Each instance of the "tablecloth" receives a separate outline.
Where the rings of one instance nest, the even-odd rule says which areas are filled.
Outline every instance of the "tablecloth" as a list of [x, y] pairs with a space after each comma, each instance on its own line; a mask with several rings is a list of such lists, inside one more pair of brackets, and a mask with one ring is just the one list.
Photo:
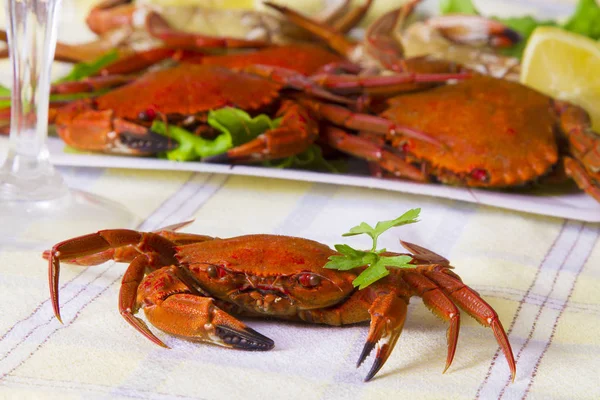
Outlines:
[[[267, 352], [244, 352], [188, 341], [153, 330], [171, 349], [160, 348], [141, 336], [119, 314], [117, 304], [119, 285], [126, 265], [112, 262], [92, 267], [63, 266], [60, 283], [63, 325], [54, 317], [49, 299], [46, 264], [39, 251], [15, 251], [0, 247], [0, 399], [272, 399], [600, 399], [600, 225], [524, 214], [469, 203], [369, 189], [272, 179], [185, 172], [79, 168], [59, 168], [70, 186], [114, 199], [140, 216], [139, 230], [151, 230], [195, 217], [195, 222], [184, 231], [224, 237], [253, 233], [287, 234], [313, 239], [327, 244], [346, 243], [359, 247], [371, 246], [363, 237], [341, 238], [342, 233], [363, 221], [370, 223], [393, 218], [410, 208], [422, 207], [420, 223], [395, 229], [380, 238], [380, 247], [400, 251], [399, 238], [415, 242], [449, 258], [462, 278], [494, 307], [507, 330], [517, 362], [517, 377], [512, 384], [507, 366], [491, 331], [464, 314], [454, 364], [442, 375], [446, 354], [446, 324], [434, 316], [418, 298], [412, 298], [404, 331], [386, 365], [370, 383], [362, 382], [374, 358], [370, 356], [358, 370], [355, 365], [367, 335], [368, 323], [341, 328], [248, 319], [247, 324], [275, 341], [275, 348]], [[71, 23], [87, 6], [76, 11], [65, 8], [63, 17]]]
[[341, 234], [363, 221], [372, 223], [393, 218], [410, 208], [422, 207], [421, 222], [390, 231], [381, 237], [379, 246], [399, 251], [399, 238], [423, 245], [449, 258], [464, 281], [478, 291], [497, 311], [509, 335], [517, 362], [517, 379], [511, 383], [507, 365], [491, 332], [464, 314], [455, 361], [445, 375], [446, 326], [415, 297], [411, 302], [404, 331], [387, 363], [372, 382], [362, 382], [374, 357], [369, 357], [361, 368], [354, 367], [368, 332], [368, 324], [340, 328], [248, 319], [248, 325], [275, 340], [275, 348], [267, 352], [244, 352], [183, 340], [154, 330], [172, 349], [157, 347], [127, 324], [117, 310], [118, 287], [126, 265], [110, 262], [94, 267], [63, 266], [60, 284], [63, 325], [53, 317], [47, 282], [47, 265], [38, 252], [0, 250], [0, 398], [173, 399], [495, 399], [600, 399], [600, 252], [600, 225], [524, 214], [461, 202], [335, 185], [199, 173], [73, 168], [60, 169], [71, 186], [107, 197], [130, 207], [142, 220], [139, 230], [151, 230], [194, 217], [196, 221], [184, 231], [224, 237], [253, 233], [272, 233], [305, 237], [328, 244], [345, 243], [364, 248], [371, 244], [361, 237], [341, 238]]

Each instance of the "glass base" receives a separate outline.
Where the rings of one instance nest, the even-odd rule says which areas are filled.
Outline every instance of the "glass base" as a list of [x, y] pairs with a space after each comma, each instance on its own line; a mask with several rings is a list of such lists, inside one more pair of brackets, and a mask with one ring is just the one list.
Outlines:
[[19, 200], [0, 200], [0, 245], [3, 249], [28, 250], [43, 250], [50, 249], [54, 244], [70, 238], [98, 231], [103, 229], [126, 228], [136, 228], [141, 221], [138, 217], [119, 204], [108, 199], [81, 191], [67, 190], [65, 194], [54, 199], [37, 201]]

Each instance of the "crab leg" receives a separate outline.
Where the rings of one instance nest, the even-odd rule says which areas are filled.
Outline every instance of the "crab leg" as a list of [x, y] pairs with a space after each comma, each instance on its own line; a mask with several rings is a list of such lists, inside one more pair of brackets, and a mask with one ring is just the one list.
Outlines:
[[140, 307], [137, 301], [137, 294], [138, 288], [145, 275], [148, 271], [154, 270], [151, 259], [152, 254], [139, 254], [130, 264], [123, 276], [119, 296], [119, 310], [124, 319], [132, 326], [150, 340], [156, 344], [163, 347], [168, 348], [168, 346], [153, 334], [145, 322], [139, 318], [135, 316]]
[[[102, 263], [112, 258], [118, 261], [125, 261], [132, 260], [135, 254], [127, 246], [134, 245], [137, 251], [152, 250], [152, 256], [148, 256], [152, 263], [146, 263], [145, 266], [159, 267], [165, 265], [176, 264], [174, 243], [162, 236], [167, 234], [164, 230], [157, 233], [147, 233], [124, 229], [115, 229], [113, 230], [105, 230], [71, 239], [58, 243], [49, 251], [44, 252], [43, 257], [48, 259], [49, 265], [48, 273], [51, 299], [56, 317], [61, 320], [60, 316], [58, 286], [60, 271], [60, 261], [90, 265]], [[209, 236], [196, 235], [197, 241], [212, 240]], [[180, 236], [186, 242], [193, 240], [191, 234], [184, 234]], [[166, 229], [177, 229], [179, 224]]]
[[[126, 245], [126, 246], [110, 248], [90, 255], [76, 257], [72, 259], [61, 259], [62, 263], [84, 266], [89, 266], [98, 265], [110, 260], [117, 262], [131, 263], [140, 253], [138, 249], [135, 245]], [[162, 228], [153, 232], [176, 245], [182, 245], [207, 241], [215, 239], [213, 237], [188, 233], [174, 232], [192, 222], [190, 221]], [[43, 258], [47, 260], [50, 258], [51, 251], [47, 250], [43, 252]]]
[[371, 317], [370, 327], [366, 342], [357, 362], [357, 367], [360, 366], [375, 346], [377, 343], [378, 347], [374, 362], [365, 379], [366, 382], [372, 379], [385, 363], [392, 351], [403, 329], [406, 318], [408, 301], [392, 292], [379, 295], [375, 300], [369, 309]]
[[403, 275], [403, 279], [414, 288], [418, 295], [422, 298], [425, 305], [444, 321], [449, 322], [449, 326], [447, 332], [447, 338], [448, 350], [445, 368], [443, 372], [446, 372], [453, 360], [455, 353], [458, 339], [460, 324], [460, 314], [458, 309], [454, 303], [445, 295], [435, 283], [423, 275], [415, 272], [408, 272]]
[[357, 45], [357, 43], [345, 37], [345, 35], [320, 22], [315, 21], [307, 17], [288, 7], [267, 1], [266, 0], [263, 4], [279, 12], [290, 22], [306, 30], [326, 42], [333, 50], [347, 58], [350, 58], [350, 56]]
[[275, 66], [256, 64], [241, 68], [242, 71], [250, 73], [270, 79], [274, 81], [315, 96], [321, 99], [344, 104], [353, 104], [352, 100], [332, 93], [326, 90], [312, 79], [290, 69]]
[[405, 161], [397, 154], [384, 148], [376, 143], [363, 137], [349, 134], [338, 128], [330, 126], [324, 128], [325, 137], [331, 146], [343, 152], [368, 161], [374, 161], [383, 168], [397, 176], [404, 177], [416, 181], [427, 182], [427, 176], [422, 170]]
[[346, 33], [361, 22], [366, 15], [368, 11], [372, 4], [373, 0], [366, 0], [363, 5], [354, 8], [346, 13], [338, 19], [331, 21], [324, 21], [323, 24], [331, 24], [332, 27], [339, 32]]
[[477, 15], [446, 15], [429, 18], [426, 23], [435, 28], [447, 39], [456, 43], [476, 45], [479, 44], [486, 44], [495, 47], [511, 47], [522, 40], [522, 36], [514, 30], [499, 22]]
[[221, 37], [215, 37], [179, 31], [171, 27], [165, 19], [159, 14], [155, 12], [150, 12], [146, 18], [146, 26], [149, 33], [153, 36], [161, 40], [168, 46], [182, 48], [202, 49], [203, 48], [260, 48], [270, 46], [268, 42], [257, 40], [248, 40], [235, 38]]
[[95, 5], [86, 19], [87, 26], [95, 33], [99, 35], [123, 26], [131, 26], [133, 23], [133, 15], [137, 8], [135, 4], [132, 4], [132, 0], [105, 0]]
[[421, 140], [438, 145], [442, 145], [439, 141], [427, 133], [414, 129], [410, 127], [397, 124], [387, 119], [375, 115], [356, 113], [349, 110], [344, 107], [307, 100], [301, 99], [301, 104], [320, 117], [339, 126], [360, 131], [366, 131], [382, 135], [396, 136], [401, 135]]
[[115, 229], [113, 230], [105, 230], [90, 234], [70, 239], [57, 244], [50, 250], [48, 259], [49, 265], [48, 275], [49, 279], [51, 299], [55, 314], [57, 319], [61, 320], [60, 316], [58, 286], [60, 271], [60, 260], [72, 260], [104, 252], [108, 250], [130, 245], [135, 245], [140, 249], [160, 249], [158, 266], [176, 264], [174, 244], [166, 239], [156, 234], [139, 232], [126, 229]]
[[85, 78], [78, 81], [64, 82], [52, 85], [51, 90], [51, 94], [72, 94], [97, 91], [103, 89], [108, 89], [123, 85], [132, 82], [135, 78], [131, 76], [121, 75], [109, 75], [107, 76], [100, 76]]
[[580, 189], [584, 190], [587, 194], [591, 196], [599, 202], [600, 202], [600, 176], [597, 172], [595, 177], [591, 175], [579, 161], [570, 157], [564, 157], [564, 165], [566, 174], [574, 180]]
[[443, 83], [453, 80], [458, 80], [470, 78], [473, 75], [467, 71], [454, 73], [435, 73], [431, 74], [421, 73], [399, 73], [392, 75], [374, 76], [338, 75], [324, 74], [314, 75], [310, 77], [321, 86], [332, 91], [340, 93], [351, 94], [359, 93], [393, 95], [403, 92], [417, 89], [420, 87], [409, 84], [430, 83]]
[[[390, 67], [402, 61], [404, 57], [404, 51], [402, 45], [392, 34], [392, 30], [397, 24], [400, 16], [408, 12], [407, 6], [409, 8], [414, 1], [402, 7], [385, 14], [376, 21], [368, 28], [366, 36], [365, 44], [368, 49], [377, 59], [384, 66], [393, 70], [399, 69]], [[282, 14], [292, 23], [307, 30], [324, 41], [335, 51], [352, 61], [362, 57], [359, 43], [348, 38], [344, 35], [343, 31], [339, 31], [334, 28], [313, 20], [287, 7], [278, 5], [270, 2], [265, 2], [264, 4], [274, 9]]]
[[97, 75], [121, 75], [141, 71], [163, 60], [171, 58], [176, 60], [181, 57], [181, 51], [169, 48], [161, 47], [135, 53], [121, 58], [103, 68]]
[[568, 102], [554, 100], [554, 106], [560, 117], [560, 123], [562, 130], [568, 139], [570, 151], [574, 158], [565, 157], [564, 163], [565, 167], [565, 171], [577, 184], [580, 188], [600, 202], [600, 140], [598, 134], [592, 130], [589, 114], [582, 108], [574, 105]]
[[462, 309], [484, 326], [491, 327], [499, 345], [506, 357], [512, 377], [513, 382], [516, 376], [516, 368], [513, 353], [505, 331], [501, 323], [497, 314], [491, 306], [486, 302], [473, 290], [464, 284], [458, 276], [447, 269], [442, 267], [431, 270], [426, 270], [422, 272], [427, 278], [436, 283], [445, 294]]
[[[257, 332], [215, 305], [214, 299], [193, 294], [188, 285], [179, 280], [172, 278], [178, 274], [179, 267], [171, 266], [154, 272], [146, 277], [144, 282], [141, 286], [142, 276], [141, 266], [131, 273], [131, 281], [130, 288], [122, 289], [121, 293], [123, 297], [120, 306], [127, 312], [127, 320], [139, 331], [154, 342], [160, 345], [165, 345], [149, 331], [147, 325], [133, 315], [142, 305], [147, 318], [153, 325], [162, 330], [169, 333], [211, 343], [225, 347], [247, 350], [264, 351], [272, 349], [275, 344], [272, 340]], [[137, 299], [136, 303], [132, 304], [132, 300]], [[157, 286], [162, 290], [156, 291]]]
[[414, 7], [419, 0], [413, 0], [401, 7], [390, 11], [378, 18], [367, 30], [365, 37], [365, 50], [379, 61], [382, 66], [393, 71], [408, 71], [405, 61], [405, 51], [402, 43], [394, 33], [396, 29], [404, 20]]
[[[341, 306], [318, 310], [303, 310], [297, 315], [300, 319], [314, 323], [322, 323], [336, 326], [350, 324], [370, 319], [370, 328], [366, 342], [357, 362], [358, 368], [377, 344], [379, 344], [374, 362], [364, 381], [369, 381], [382, 367], [391, 353], [402, 331], [406, 317], [408, 300], [408, 292], [397, 294], [397, 290], [389, 285], [375, 283], [367, 290], [357, 291], [345, 302]], [[365, 310], [365, 304], [371, 304], [369, 308]]]

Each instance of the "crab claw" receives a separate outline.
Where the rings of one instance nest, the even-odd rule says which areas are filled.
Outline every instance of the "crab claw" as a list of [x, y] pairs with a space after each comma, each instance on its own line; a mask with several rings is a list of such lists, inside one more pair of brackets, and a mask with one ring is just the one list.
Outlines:
[[522, 36], [516, 31], [497, 21], [474, 15], [449, 15], [443, 16], [433, 17], [427, 20], [427, 24], [435, 28], [445, 37], [451, 41], [462, 44], [471, 44], [473, 45], [484, 44], [500, 48], [513, 46], [522, 40]]
[[[158, 328], [169, 333], [229, 348], [254, 351], [266, 351], [274, 348], [274, 341], [250, 328], [240, 321], [216, 306], [212, 298], [183, 293], [169, 296], [164, 300], [151, 305], [146, 305], [144, 309], [146, 316], [151, 323]], [[135, 328], [153, 341], [157, 343], [153, 334], [148, 335], [147, 328], [137, 326], [131, 319], [127, 319]]]
[[119, 118], [115, 118], [112, 110], [95, 110], [93, 102], [87, 100], [80, 100], [72, 103], [58, 110], [54, 121], [59, 135], [66, 144], [80, 150], [89, 151], [98, 151], [130, 155], [148, 155], [170, 150], [178, 146], [177, 142], [149, 130], [145, 127], [136, 124]]
[[385, 363], [392, 351], [402, 331], [406, 317], [407, 311], [407, 302], [393, 293], [389, 293], [377, 297], [370, 308], [371, 320], [370, 328], [366, 342], [357, 363], [358, 368], [377, 344], [377, 351], [374, 362], [364, 381], [370, 381], [377, 373]]
[[224, 325], [216, 326], [215, 332], [227, 347], [238, 349], [260, 351], [264, 351], [272, 349], [274, 346], [274, 341], [251, 328], [246, 327], [242, 330], [236, 330]]

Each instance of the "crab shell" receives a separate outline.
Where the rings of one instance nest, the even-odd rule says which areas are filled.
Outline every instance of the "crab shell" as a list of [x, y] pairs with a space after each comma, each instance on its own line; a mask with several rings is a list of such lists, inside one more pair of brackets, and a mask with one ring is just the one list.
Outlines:
[[381, 114], [385, 118], [427, 132], [446, 145], [442, 147], [421, 141], [396, 137], [391, 139], [393, 147], [402, 151], [407, 161], [428, 166], [429, 173], [444, 183], [484, 187], [496, 187], [522, 185], [549, 172], [558, 159], [558, 148], [554, 131], [557, 121], [550, 98], [520, 84], [486, 76], [476, 76], [453, 85], [446, 85], [423, 92], [397, 96], [389, 100], [389, 107]]
[[146, 74], [129, 84], [108, 92], [92, 101], [75, 102], [58, 110], [55, 119], [58, 134], [70, 146], [83, 150], [136, 155], [146, 155], [168, 150], [172, 144], [168, 138], [154, 134], [147, 129], [154, 117], [181, 124], [202, 122], [209, 111], [229, 106], [238, 108], [251, 113], [259, 111], [276, 114], [283, 118], [280, 128], [269, 130], [263, 136], [248, 142], [248, 147], [240, 147], [238, 158], [250, 157], [281, 158], [300, 152], [310, 145], [316, 136], [314, 122], [303, 108], [290, 100], [278, 101], [283, 84], [254, 74], [233, 71], [222, 66], [185, 64], [173, 68], [154, 71]]
[[236, 107], [247, 110], [255, 110], [271, 102], [278, 97], [282, 85], [255, 75], [239, 72], [235, 72], [219, 66], [195, 65], [190, 64], [148, 73], [126, 86], [109, 92], [97, 98], [96, 102], [98, 109], [114, 111], [115, 116], [132, 120], [138, 119], [140, 113], [151, 109], [165, 115], [177, 114], [184, 115], [192, 115], [228, 106]]
[[[216, 298], [237, 304], [247, 310], [253, 310], [257, 313], [281, 316], [295, 315], [301, 310], [329, 307], [340, 302], [353, 291], [352, 280], [356, 277], [355, 273], [335, 271], [323, 268], [329, 257], [338, 254], [326, 245], [311, 240], [268, 235], [250, 235], [223, 240], [216, 240], [180, 247], [177, 254], [179, 262], [188, 266], [203, 288]], [[140, 297], [147, 294], [140, 292]]]

